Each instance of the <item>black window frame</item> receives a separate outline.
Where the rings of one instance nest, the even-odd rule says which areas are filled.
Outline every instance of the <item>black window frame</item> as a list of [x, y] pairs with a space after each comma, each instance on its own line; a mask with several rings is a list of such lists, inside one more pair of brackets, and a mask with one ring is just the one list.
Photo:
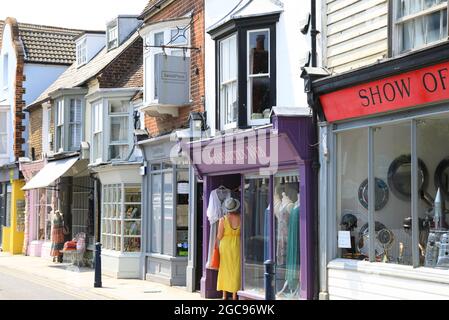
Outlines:
[[247, 43], [248, 31], [263, 29], [268, 29], [270, 33], [270, 103], [271, 107], [276, 105], [277, 94], [276, 89], [277, 76], [276, 63], [277, 59], [276, 54], [276, 25], [279, 20], [280, 13], [276, 13], [256, 17], [237, 19], [233, 19], [218, 27], [208, 31], [215, 43], [215, 86], [216, 90], [215, 101], [215, 108], [216, 112], [215, 116], [216, 130], [223, 130], [221, 123], [220, 88], [220, 41], [236, 33], [237, 41], [237, 61], [238, 65], [237, 96], [238, 111], [237, 126], [238, 129], [245, 129], [253, 127], [248, 122], [247, 71], [248, 67], [247, 63], [248, 59]]

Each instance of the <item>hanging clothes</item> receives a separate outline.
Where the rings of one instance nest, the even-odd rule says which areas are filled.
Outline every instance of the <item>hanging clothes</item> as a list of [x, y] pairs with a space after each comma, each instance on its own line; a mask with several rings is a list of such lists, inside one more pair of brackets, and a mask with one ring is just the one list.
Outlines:
[[215, 189], [210, 193], [208, 206], [207, 211], [207, 215], [210, 225], [210, 233], [207, 259], [206, 268], [209, 268], [210, 264], [210, 261], [212, 257], [216, 239], [218, 227], [218, 222], [220, 218], [224, 216], [225, 211], [223, 206], [226, 199], [231, 197], [231, 190], [228, 189], [222, 186], [218, 187], [220, 188]]
[[300, 256], [299, 247], [299, 215], [300, 211], [299, 204], [298, 204], [290, 211], [288, 234], [287, 248], [286, 265], [286, 280], [288, 284], [289, 289], [295, 291], [299, 284]]

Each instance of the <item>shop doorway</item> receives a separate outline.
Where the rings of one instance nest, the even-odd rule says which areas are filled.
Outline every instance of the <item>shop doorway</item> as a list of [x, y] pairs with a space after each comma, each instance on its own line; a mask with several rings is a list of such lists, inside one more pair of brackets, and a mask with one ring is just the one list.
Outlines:
[[196, 198], [195, 200], [197, 204], [196, 215], [197, 219], [196, 228], [197, 226], [196, 235], [196, 257], [195, 266], [196, 264], [195, 273], [195, 290], [198, 291], [200, 290], [200, 286], [203, 269], [202, 271], [203, 246], [203, 183], [198, 181], [197, 186]]

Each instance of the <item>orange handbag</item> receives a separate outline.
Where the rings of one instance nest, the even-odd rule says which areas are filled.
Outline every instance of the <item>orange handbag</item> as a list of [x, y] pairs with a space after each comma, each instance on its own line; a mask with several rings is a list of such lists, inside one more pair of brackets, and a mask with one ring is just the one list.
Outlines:
[[216, 240], [215, 244], [211, 261], [210, 265], [210, 269], [214, 269], [217, 270], [219, 269], [220, 261], [220, 257], [219, 248]]

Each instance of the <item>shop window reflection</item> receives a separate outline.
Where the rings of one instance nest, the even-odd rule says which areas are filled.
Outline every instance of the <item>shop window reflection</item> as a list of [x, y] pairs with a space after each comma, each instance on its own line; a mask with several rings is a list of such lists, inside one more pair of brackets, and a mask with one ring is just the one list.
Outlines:
[[359, 201], [359, 192], [363, 197], [366, 193], [364, 187], [367, 183], [368, 167], [368, 129], [357, 129], [344, 132], [338, 134], [337, 139], [338, 148], [337, 161], [337, 212], [338, 242], [339, 256], [343, 258], [364, 260], [368, 258], [368, 243], [364, 244], [363, 232], [368, 228], [363, 228], [368, 222], [368, 210], [363, 206], [363, 201]]
[[275, 246], [274, 247], [276, 266], [276, 278], [275, 283], [276, 295], [276, 299], [299, 299], [300, 267], [300, 236], [299, 232], [300, 228], [299, 221], [300, 206], [299, 187], [299, 175], [285, 173], [275, 176], [274, 181], [273, 203], [274, 211]]
[[449, 149], [444, 147], [447, 143], [449, 136], [449, 116], [428, 117], [424, 119], [417, 120], [417, 152], [418, 156], [426, 165], [429, 171], [427, 188], [418, 194], [418, 215], [419, 239], [418, 246], [420, 257], [419, 262], [421, 266], [440, 269], [449, 269], [449, 238], [447, 210], [449, 198]]
[[[411, 201], [411, 124], [409, 120], [408, 122], [374, 128], [374, 176], [382, 182], [382, 186], [375, 186], [379, 190], [375, 199], [376, 204], [382, 201], [381, 193], [389, 195], [381, 209], [374, 212], [374, 219], [377, 224], [375, 230], [375, 260], [380, 262], [412, 265], [412, 244]], [[425, 170], [422, 164], [421, 187], [424, 183]]]
[[244, 219], [244, 270], [245, 274], [244, 281], [244, 285], [245, 291], [252, 292], [264, 296], [264, 262], [266, 259], [265, 252], [269, 236], [268, 232], [270, 228], [266, 228], [267, 222], [269, 226], [270, 213], [269, 212], [269, 177], [253, 176], [255, 177], [246, 177], [245, 181], [244, 202], [244, 210], [245, 214]]

